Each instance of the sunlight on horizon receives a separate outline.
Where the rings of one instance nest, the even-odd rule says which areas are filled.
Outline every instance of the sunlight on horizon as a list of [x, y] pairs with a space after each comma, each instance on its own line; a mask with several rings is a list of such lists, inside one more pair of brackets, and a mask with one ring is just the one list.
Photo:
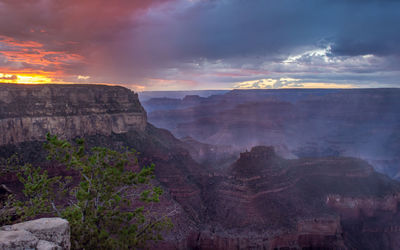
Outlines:
[[44, 75], [36, 74], [4, 74], [0, 73], [0, 81], [4, 83], [26, 84], [45, 84], [52, 83], [53, 80], [51, 78]]

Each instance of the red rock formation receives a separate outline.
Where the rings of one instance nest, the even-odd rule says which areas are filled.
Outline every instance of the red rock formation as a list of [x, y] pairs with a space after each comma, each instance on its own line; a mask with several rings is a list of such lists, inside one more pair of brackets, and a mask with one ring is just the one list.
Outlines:
[[[368, 221], [373, 220], [377, 217], [387, 221], [394, 216], [399, 216], [397, 204], [400, 187], [399, 183], [373, 171], [372, 167], [365, 162], [354, 158], [333, 158], [286, 160], [276, 155], [272, 147], [257, 147], [248, 152], [242, 153], [240, 158], [231, 167], [229, 171], [224, 174], [209, 175], [207, 181], [213, 185], [203, 186], [207, 191], [203, 192], [203, 198], [208, 209], [206, 224], [211, 228], [200, 233], [196, 239], [189, 239], [196, 242], [195, 246], [201, 249], [230, 249], [234, 248], [277, 249], [293, 248], [295, 249], [310, 248], [343, 249], [362, 246], [367, 249], [371, 247], [370, 243], [364, 244], [357, 242], [368, 236], [353, 231], [354, 225], [368, 225]], [[396, 234], [396, 229], [398, 224], [390, 228], [379, 229], [383, 234], [373, 236], [382, 239], [387, 233]], [[395, 244], [382, 242], [381, 247], [388, 249], [392, 248]], [[381, 217], [382, 210], [389, 214]]]
[[[117, 87], [95, 86], [8, 86], [4, 88], [15, 88], [22, 91], [0, 90], [0, 94], [7, 97], [0, 99], [1, 121], [5, 133], [10, 130], [10, 135], [4, 136], [0, 148], [0, 157], [6, 157], [17, 151], [28, 160], [42, 161], [41, 141], [46, 131], [55, 132], [69, 139], [77, 135], [84, 136], [89, 146], [105, 146], [113, 148], [130, 147], [141, 151], [140, 164], [156, 163], [156, 181], [163, 186], [166, 193], [157, 209], [164, 211], [176, 206], [177, 210], [172, 219], [175, 225], [173, 233], [165, 235], [165, 241], [152, 247], [159, 249], [237, 249], [314, 248], [337, 249], [349, 248], [364, 249], [395, 249], [400, 246], [400, 216], [397, 205], [400, 189], [400, 183], [374, 171], [369, 164], [359, 159], [331, 157], [312, 159], [284, 159], [276, 154], [272, 147], [256, 147], [245, 153], [226, 170], [213, 170], [194, 161], [188, 151], [188, 144], [183, 143], [166, 130], [158, 129], [146, 123], [146, 115], [132, 91]], [[45, 116], [39, 123], [23, 123], [23, 129], [5, 119], [26, 119], [34, 119]], [[0, 178], [0, 182], [15, 190], [19, 187], [7, 184], [15, 181], [11, 173]], [[69, 174], [60, 166], [47, 166], [50, 174]], [[52, 116], [63, 117], [55, 123], [50, 122]], [[89, 89], [87, 98], [82, 93], [82, 88]], [[88, 124], [85, 117], [94, 117]], [[290, 105], [278, 104], [285, 107], [290, 109]], [[71, 121], [64, 124], [63, 119]], [[35, 131], [39, 134], [32, 136]]]

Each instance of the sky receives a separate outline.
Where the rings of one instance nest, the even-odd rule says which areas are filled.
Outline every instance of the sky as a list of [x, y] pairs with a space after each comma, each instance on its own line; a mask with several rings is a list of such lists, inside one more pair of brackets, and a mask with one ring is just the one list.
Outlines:
[[251, 88], [339, 88], [400, 87], [400, 1], [396, 0], [112, 0], [0, 0], [0, 82], [19, 83], [94, 83], [123, 85], [137, 91], [154, 90], [185, 90]]

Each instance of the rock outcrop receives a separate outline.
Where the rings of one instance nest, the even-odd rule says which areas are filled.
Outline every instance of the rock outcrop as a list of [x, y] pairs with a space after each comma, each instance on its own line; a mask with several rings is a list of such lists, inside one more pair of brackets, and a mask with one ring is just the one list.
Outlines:
[[136, 94], [125, 88], [116, 86], [84, 85], [28, 85], [0, 84], [0, 145], [13, 144], [30, 141], [44, 140], [46, 133], [56, 134], [63, 138], [73, 138], [77, 136], [86, 136], [99, 134], [104, 135], [125, 133], [130, 130], [144, 130], [147, 122], [146, 113], [140, 103]]
[[[207, 208], [204, 228], [208, 228], [191, 237], [192, 247], [203, 249], [229, 249], [236, 248], [269, 249], [342, 249], [351, 248], [374, 249], [373, 242], [361, 243], [372, 234], [381, 249], [394, 249], [399, 247], [395, 239], [400, 238], [400, 233], [396, 231], [400, 224], [398, 220], [400, 214], [398, 206], [400, 199], [400, 183], [374, 171], [372, 167], [364, 161], [354, 158], [342, 158], [336, 157], [309, 159], [283, 159], [277, 155], [272, 147], [259, 146], [241, 154], [239, 159], [225, 172], [215, 173], [203, 179], [202, 197]], [[380, 221], [379, 225], [391, 225], [383, 228], [375, 226], [376, 219]], [[388, 235], [394, 240], [390, 243], [384, 240]]]
[[[141, 152], [139, 165], [156, 164], [156, 181], [161, 184], [166, 192], [157, 206], [157, 211], [168, 211], [170, 207], [177, 208], [172, 220], [175, 226], [172, 233], [165, 235], [165, 240], [151, 247], [155, 249], [322, 249], [400, 249], [400, 215], [398, 205], [400, 201], [400, 183], [376, 172], [366, 161], [349, 157], [335, 157], [284, 159], [271, 147], [259, 146], [228, 160], [234, 162], [226, 168], [211, 168], [207, 163], [206, 154], [220, 150], [225, 153], [225, 148], [219, 148], [187, 138], [182, 142], [166, 130], [157, 128], [146, 122], [146, 114], [134, 93], [121, 87], [70, 85], [20, 86], [0, 85], [0, 133], [0, 158], [6, 158], [17, 152], [28, 161], [43, 166], [50, 175], [71, 175], [65, 167], [49, 162], [45, 163], [41, 147], [45, 132], [55, 133], [68, 139], [78, 136], [84, 137], [88, 146], [105, 146], [112, 149], [133, 148]], [[0, 233], [8, 244], [14, 244], [12, 238], [24, 238], [26, 247], [56, 248], [65, 246], [58, 237], [53, 237], [41, 229], [33, 233], [31, 227], [15, 225]], [[7, 172], [0, 179], [0, 195], [21, 192], [15, 173]], [[280, 102], [263, 104], [269, 107], [270, 117], [290, 119], [292, 105]], [[187, 117], [204, 116], [222, 111], [213, 107], [193, 109], [186, 113]], [[276, 126], [260, 119], [260, 109], [248, 121], [262, 122], [254, 127], [275, 131]], [[248, 107], [240, 106], [238, 112], [227, 113], [228, 117], [246, 118]], [[248, 135], [248, 130], [244, 129], [242, 121], [236, 119], [235, 127], [227, 124], [226, 128], [240, 129], [242, 135]], [[203, 160], [202, 166], [191, 157], [189, 151], [197, 151], [198, 160]], [[224, 159], [215, 157], [214, 163]], [[193, 127], [201, 132], [202, 127]], [[229, 131], [228, 136], [237, 135]], [[22, 232], [19, 237], [16, 232]]]
[[71, 246], [70, 241], [70, 229], [68, 221], [60, 218], [44, 218], [2, 227], [0, 229], [0, 249], [10, 250], [13, 249], [27, 249], [50, 250], [59, 250], [64, 249], [68, 250]]

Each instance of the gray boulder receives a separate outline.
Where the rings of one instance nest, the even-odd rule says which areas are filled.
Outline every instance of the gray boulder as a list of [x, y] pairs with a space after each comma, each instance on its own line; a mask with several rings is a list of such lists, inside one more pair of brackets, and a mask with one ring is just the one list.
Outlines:
[[16, 231], [0, 231], [0, 249], [5, 250], [9, 250], [13, 249], [17, 250], [28, 249], [35, 249], [37, 244], [39, 240], [31, 233], [27, 231], [23, 230], [20, 230]]
[[[31, 235], [26, 239], [30, 239], [29, 244], [33, 244], [33, 249], [70, 249], [70, 229], [68, 221], [64, 219], [58, 218], [42, 218], [12, 225], [5, 226], [0, 229], [0, 235], [4, 235], [0, 240], [0, 244], [8, 244], [7, 246], [13, 246], [19, 242], [22, 244], [27, 244], [23, 237], [17, 237], [23, 234], [26, 235]], [[8, 248], [4, 245], [0, 245], [0, 249], [19, 249], [21, 248]], [[23, 247], [22, 249], [29, 249], [29, 247]]]

